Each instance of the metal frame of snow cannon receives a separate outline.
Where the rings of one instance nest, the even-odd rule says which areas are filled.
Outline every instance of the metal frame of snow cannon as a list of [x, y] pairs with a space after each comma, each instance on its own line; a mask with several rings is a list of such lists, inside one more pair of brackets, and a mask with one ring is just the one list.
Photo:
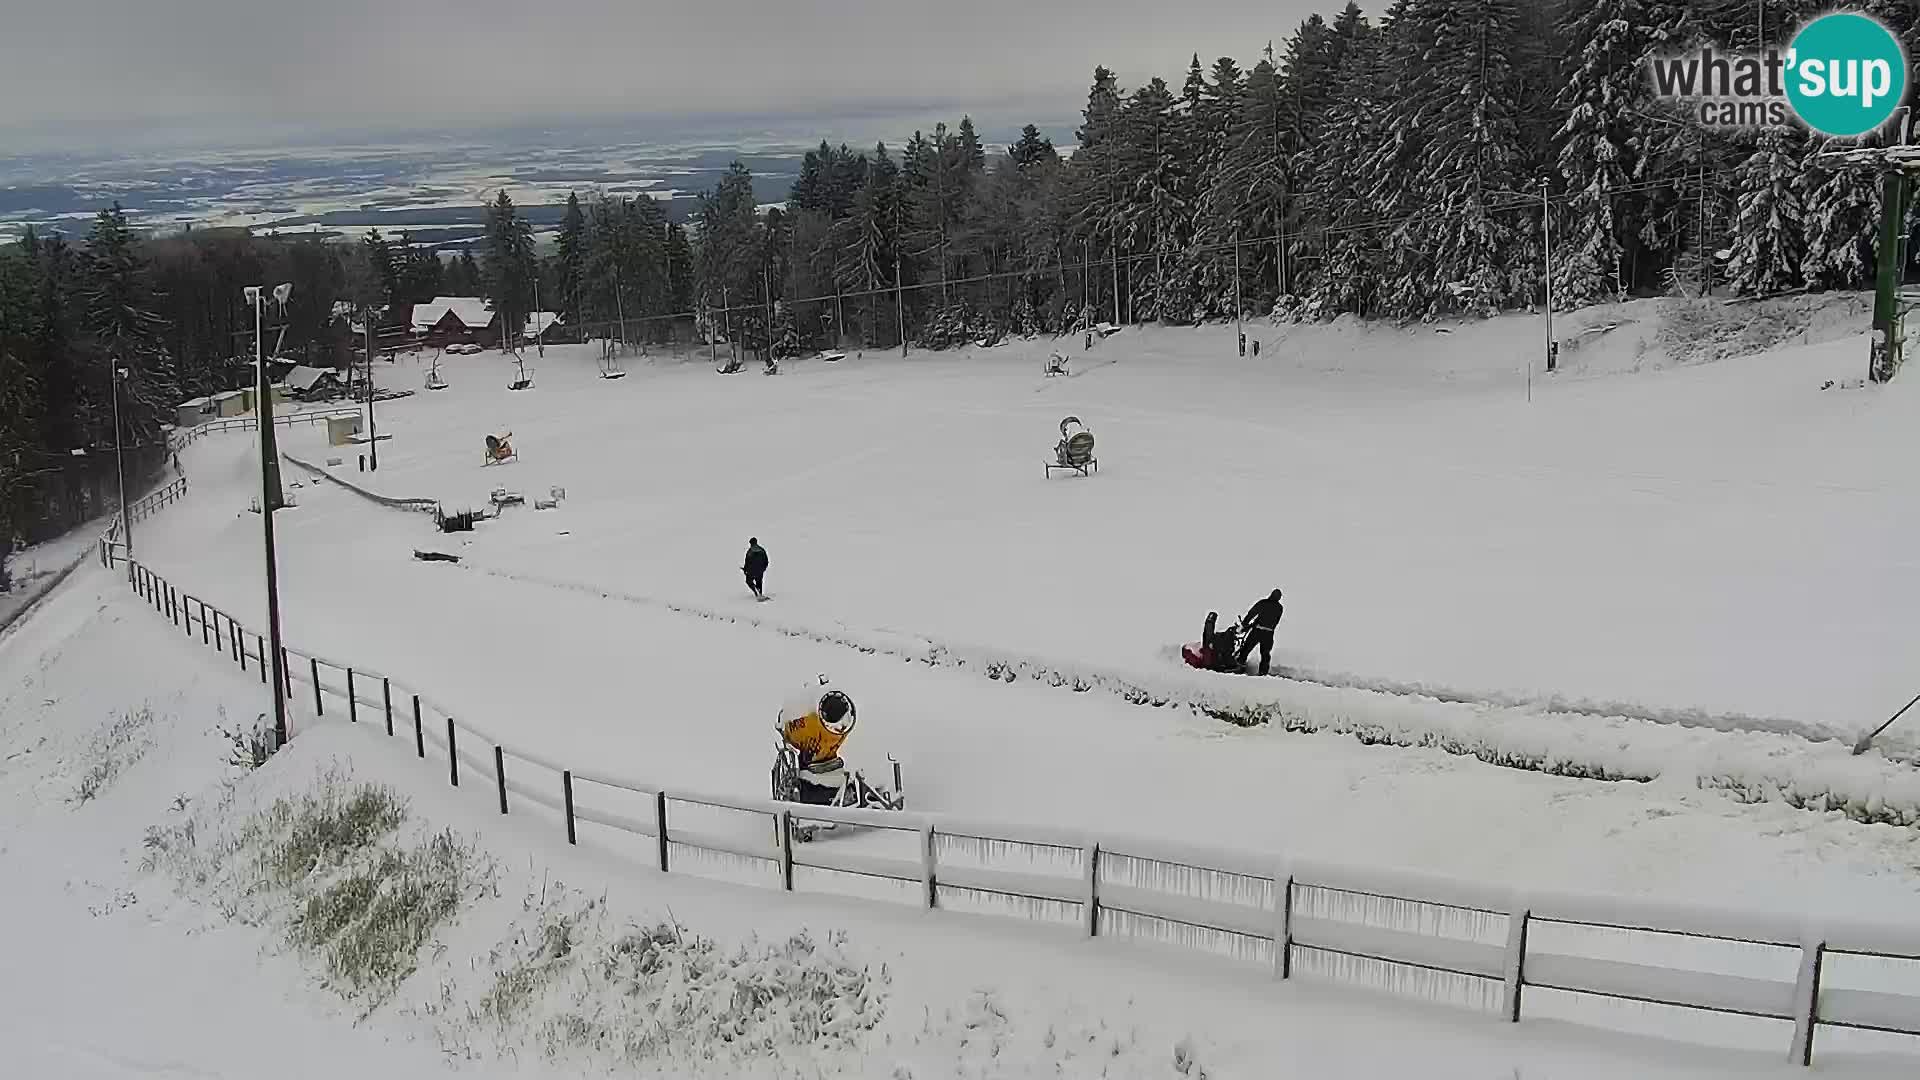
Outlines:
[[847, 780], [833, 801], [824, 804], [804, 802], [796, 797], [800, 767], [798, 753], [782, 739], [776, 739], [776, 759], [770, 775], [770, 796], [775, 801], [794, 806], [792, 832], [795, 842], [810, 842], [821, 832], [854, 827], [833, 822], [802, 824], [807, 809], [860, 809], [899, 811], [906, 809], [900, 762], [890, 754], [887, 758], [892, 770], [894, 786], [891, 790], [874, 785], [859, 771], [849, 767], [846, 771]]
[[1087, 425], [1076, 416], [1068, 416], [1060, 422], [1061, 439], [1055, 448], [1055, 460], [1046, 464], [1046, 474], [1049, 478], [1056, 469], [1077, 472], [1084, 477], [1098, 471], [1094, 437]]

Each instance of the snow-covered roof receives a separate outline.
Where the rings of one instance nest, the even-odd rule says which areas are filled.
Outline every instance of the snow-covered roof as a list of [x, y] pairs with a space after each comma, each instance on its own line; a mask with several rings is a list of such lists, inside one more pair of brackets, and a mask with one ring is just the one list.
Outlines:
[[415, 305], [412, 310], [412, 323], [414, 331], [423, 332], [431, 329], [449, 312], [453, 312], [468, 329], [484, 328], [491, 323], [494, 317], [483, 299], [476, 297], [436, 297], [425, 303]]
[[554, 325], [561, 321], [560, 314], [552, 312], [533, 312], [529, 317], [526, 333], [531, 336], [538, 337]]
[[287, 375], [286, 384], [293, 390], [303, 392], [310, 389], [324, 377], [338, 377], [332, 370], [301, 366], [297, 366]]

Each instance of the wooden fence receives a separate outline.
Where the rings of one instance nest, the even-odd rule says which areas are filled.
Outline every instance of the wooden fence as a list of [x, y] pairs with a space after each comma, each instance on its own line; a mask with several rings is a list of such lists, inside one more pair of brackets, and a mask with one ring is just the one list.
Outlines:
[[[1752, 1018], [1776, 1024], [1794, 1062], [1811, 1064], [1817, 1031], [1842, 1028], [1920, 1037], [1920, 924], [1827, 923], [1618, 897], [1520, 893], [1476, 882], [1246, 852], [916, 813], [832, 809], [684, 790], [569, 764], [506, 742], [388, 676], [290, 647], [284, 653], [289, 701], [311, 702], [313, 717], [373, 724], [419, 759], [437, 761], [453, 786], [487, 786], [500, 813], [548, 814], [574, 844], [586, 833], [665, 872], [698, 874], [785, 890], [851, 895], [933, 909], [1008, 915], [1060, 924], [1077, 935], [1142, 939], [1264, 966], [1277, 978], [1331, 978], [1458, 1004], [1517, 1022], [1542, 993], [1611, 999]], [[129, 559], [129, 585], [182, 634], [268, 680], [264, 635]], [[795, 827], [826, 825], [863, 832], [858, 844], [795, 843]], [[141, 502], [133, 513], [147, 515], [184, 495], [184, 479]], [[101, 540], [102, 561], [113, 564], [111, 536]]]

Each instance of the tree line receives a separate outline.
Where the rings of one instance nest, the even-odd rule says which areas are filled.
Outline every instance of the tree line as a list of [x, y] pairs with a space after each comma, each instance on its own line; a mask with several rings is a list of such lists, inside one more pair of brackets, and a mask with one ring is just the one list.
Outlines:
[[[969, 118], [866, 150], [824, 142], [804, 156], [784, 207], [761, 209], [748, 171], [735, 164], [680, 225], [650, 196], [570, 195], [553, 251], [538, 253], [530, 226], [504, 191], [487, 206], [484, 238], [453, 258], [378, 231], [352, 242], [254, 236], [236, 228], [138, 236], [117, 206], [101, 213], [82, 242], [32, 234], [0, 251], [0, 543], [37, 517], [29, 474], [78, 447], [112, 445], [110, 357], [127, 366], [122, 436], [148, 442], [180, 399], [236, 386], [248, 378], [253, 316], [239, 297], [245, 285], [294, 282], [290, 309], [274, 320], [282, 354], [336, 364], [351, 355], [349, 324], [368, 315], [382, 322], [435, 295], [482, 295], [511, 327], [544, 309], [626, 341], [722, 338], [784, 355], [833, 342], [888, 348], [907, 338], [929, 348], [1006, 333], [1065, 333], [1101, 319], [1185, 323], [1250, 314], [1411, 319], [1535, 306], [1546, 297], [1541, 198], [1553, 235], [1552, 298], [1562, 308], [1651, 293], [1866, 287], [1873, 279], [1880, 189], [1867, 174], [1821, 168], [1822, 142], [1800, 128], [1716, 129], [1654, 100], [1645, 60], [1707, 42], [1738, 51], [1781, 40], [1825, 5], [1811, 0], [1396, 0], [1375, 18], [1353, 3], [1330, 17], [1313, 16], [1251, 63], [1194, 57], [1177, 85], [1157, 76], [1129, 89], [1105, 66], [1095, 69], [1073, 146], [1063, 152], [1031, 124], [1011, 146], [986, 147]], [[1867, 0], [1861, 5], [1909, 41], [1920, 40], [1920, 0]]]

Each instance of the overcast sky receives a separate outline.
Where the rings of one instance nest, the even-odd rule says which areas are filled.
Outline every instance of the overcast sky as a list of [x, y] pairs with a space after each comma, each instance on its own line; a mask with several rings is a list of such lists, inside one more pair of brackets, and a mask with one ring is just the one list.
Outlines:
[[970, 110], [993, 125], [1074, 116], [1097, 62], [1115, 68], [1128, 88], [1157, 73], [1177, 86], [1190, 56], [1233, 55], [1249, 66], [1271, 38], [1280, 45], [1309, 11], [1335, 11], [1345, 0], [392, 0], [10, 0], [0, 18], [0, 155], [7, 140], [58, 134], [64, 142], [110, 142], [117, 132], [179, 129], [207, 135], [410, 130], [529, 121], [626, 118], [645, 124], [805, 116], [839, 117], [862, 108]]

